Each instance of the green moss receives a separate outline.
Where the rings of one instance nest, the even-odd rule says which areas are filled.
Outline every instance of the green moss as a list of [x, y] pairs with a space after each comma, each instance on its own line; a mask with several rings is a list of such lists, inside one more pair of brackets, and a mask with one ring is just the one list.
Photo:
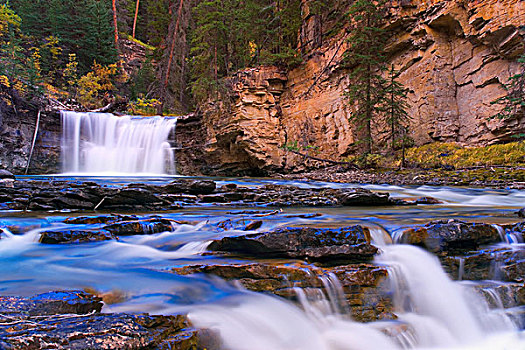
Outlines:
[[512, 143], [502, 144], [480, 147], [462, 147], [453, 143], [434, 143], [418, 147], [411, 148], [407, 152], [407, 161], [425, 168], [434, 168], [446, 166], [451, 166], [457, 168], [461, 168], [477, 166], [516, 166], [525, 164], [525, 142], [514, 142]]
[[154, 51], [157, 49], [153, 46], [145, 43], [135, 38], [134, 38], [130, 35], [125, 33], [121, 33], [121, 35], [125, 36], [128, 40], [132, 41], [141, 46], [149, 50]]

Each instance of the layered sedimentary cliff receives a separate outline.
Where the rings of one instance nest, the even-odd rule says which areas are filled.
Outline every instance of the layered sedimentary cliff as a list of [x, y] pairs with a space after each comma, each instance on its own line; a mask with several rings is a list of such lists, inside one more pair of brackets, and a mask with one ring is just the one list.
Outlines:
[[[409, 90], [409, 113], [412, 118], [411, 135], [417, 145], [437, 141], [458, 142], [468, 145], [486, 144], [508, 140], [512, 135], [525, 129], [525, 117], [508, 120], [490, 119], [502, 107], [490, 103], [505, 94], [503, 86], [519, 68], [516, 58], [524, 52], [525, 2], [516, 0], [440, 1], [403, 1], [394, 2], [388, 22], [388, 29], [392, 36], [387, 49], [391, 62], [402, 73], [399, 79]], [[303, 26], [300, 37], [300, 43], [305, 59], [303, 64], [287, 73], [275, 67], [261, 67], [238, 72], [231, 80], [231, 93], [227, 102], [223, 99], [209, 104], [204, 110], [200, 134], [203, 139], [202, 154], [210, 165], [206, 169], [212, 173], [237, 173], [256, 174], [302, 168], [305, 158], [283, 150], [282, 145], [297, 145], [302, 151], [312, 147], [318, 157], [339, 160], [352, 152], [356, 129], [348, 120], [349, 113], [342, 95], [348, 84], [346, 71], [338, 65], [347, 46], [345, 30], [341, 31], [332, 38], [320, 40], [321, 25], [319, 19], [309, 12], [308, 1], [303, 1]], [[376, 134], [382, 125], [375, 124]]]

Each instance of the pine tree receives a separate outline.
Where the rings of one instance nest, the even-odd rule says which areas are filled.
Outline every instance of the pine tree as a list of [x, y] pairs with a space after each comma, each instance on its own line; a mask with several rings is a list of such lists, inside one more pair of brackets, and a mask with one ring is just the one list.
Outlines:
[[386, 116], [385, 121], [388, 126], [386, 131], [388, 139], [390, 139], [390, 146], [393, 153], [398, 147], [402, 147], [406, 145], [406, 136], [408, 132], [408, 124], [411, 119], [407, 112], [408, 106], [406, 101], [407, 97], [407, 92], [403, 85], [397, 79], [400, 73], [394, 69], [394, 65], [392, 65], [388, 73], [388, 80], [385, 89], [385, 97], [382, 108]]
[[385, 31], [382, 27], [384, 19], [384, 1], [357, 0], [351, 5], [348, 16], [352, 22], [349, 39], [349, 47], [346, 52], [345, 65], [350, 70], [349, 77], [350, 83], [345, 94], [349, 105], [353, 110], [350, 118], [364, 134], [361, 140], [364, 144], [364, 154], [372, 153], [373, 142], [372, 137], [372, 125], [381, 115], [381, 106], [386, 98], [385, 90], [386, 82], [383, 76], [386, 59], [384, 49], [387, 39]]
[[520, 66], [520, 71], [511, 77], [509, 83], [505, 84], [504, 87], [508, 94], [491, 103], [493, 104], [499, 104], [503, 106], [502, 111], [493, 117], [501, 119], [507, 119], [522, 115], [525, 111], [525, 54], [518, 59]]

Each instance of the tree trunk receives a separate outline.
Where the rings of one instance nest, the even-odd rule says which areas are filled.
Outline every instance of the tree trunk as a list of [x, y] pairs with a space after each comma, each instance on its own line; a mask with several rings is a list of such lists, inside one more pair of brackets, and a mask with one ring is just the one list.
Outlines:
[[117, 13], [116, 0], [112, 0], [113, 15], [114, 33], [115, 47], [118, 54], [119, 52], [119, 45], [118, 40], [119, 42], [118, 30]]
[[136, 9], [134, 19], [133, 26], [132, 37], [135, 38], [136, 34], [136, 27], [137, 21], [139, 10], [140, 0], [137, 0], [136, 5]]
[[390, 89], [391, 87], [391, 133], [392, 143], [391, 148], [392, 146], [392, 152], [395, 153], [395, 122], [394, 99], [395, 98], [394, 93], [394, 67], [392, 64], [391, 79], [391, 84]]
[[176, 42], [177, 34], [178, 29], [182, 12], [182, 9], [184, 4], [184, 0], [180, 0], [179, 8], [178, 11], [177, 18], [173, 34], [170, 49], [170, 53], [167, 68], [166, 74], [164, 82], [164, 89], [166, 89], [168, 85], [171, 67], [173, 59], [174, 50]]
[[366, 136], [366, 143], [365, 141], [366, 146], [365, 153], [368, 154], [372, 153], [371, 122], [372, 115], [371, 86], [371, 79], [372, 69], [370, 64], [368, 64], [367, 69], [366, 92], [366, 102], [365, 100], [366, 106], [366, 130], [365, 128]]

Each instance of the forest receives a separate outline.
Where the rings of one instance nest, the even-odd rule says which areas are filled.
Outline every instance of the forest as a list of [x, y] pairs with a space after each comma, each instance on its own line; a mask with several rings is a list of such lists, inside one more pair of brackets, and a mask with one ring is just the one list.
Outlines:
[[[265, 64], [291, 66], [300, 62], [297, 46], [297, 36], [301, 21], [300, 0], [263, 1], [247, 0], [180, 0], [116, 0], [112, 1], [88, 0], [75, 1], [69, 0], [14, 0], [1, 2], [0, 13], [2, 79], [31, 98], [45, 90], [61, 98], [76, 98], [85, 108], [98, 108], [105, 104], [110, 96], [123, 95], [141, 112], [181, 113], [192, 109], [211, 92], [220, 90], [222, 78], [241, 68]], [[126, 71], [122, 69], [119, 59], [124, 41], [131, 41], [143, 48], [146, 54], [145, 61], [140, 67]]]

